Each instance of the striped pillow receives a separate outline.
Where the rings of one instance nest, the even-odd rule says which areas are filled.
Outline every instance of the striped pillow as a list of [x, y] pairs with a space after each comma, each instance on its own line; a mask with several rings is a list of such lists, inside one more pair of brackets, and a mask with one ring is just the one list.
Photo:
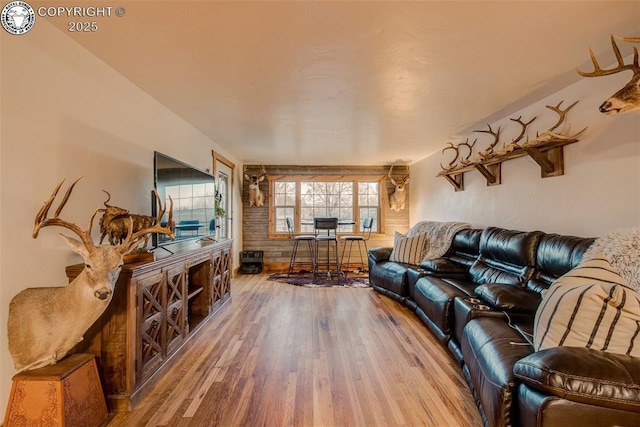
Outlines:
[[563, 346], [582, 347], [640, 357], [640, 294], [631, 289], [628, 283], [615, 270], [602, 253], [594, 258], [585, 262], [558, 279], [554, 283], [545, 293], [535, 316], [534, 331], [534, 346], [536, 351], [552, 347]]
[[428, 247], [427, 234], [425, 233], [421, 233], [411, 237], [408, 237], [396, 231], [394, 238], [394, 246], [389, 259], [391, 261], [418, 265], [422, 260], [425, 252]]

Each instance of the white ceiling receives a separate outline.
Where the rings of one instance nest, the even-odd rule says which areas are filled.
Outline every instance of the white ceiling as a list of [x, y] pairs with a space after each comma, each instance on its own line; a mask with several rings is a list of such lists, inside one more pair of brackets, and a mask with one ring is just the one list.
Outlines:
[[591, 69], [588, 50], [591, 45], [603, 64], [615, 63], [608, 35], [640, 36], [640, 1], [492, 1], [352, 1], [255, 1], [122, 1], [102, 5], [126, 7], [125, 17], [101, 19], [99, 31], [90, 35], [67, 32], [68, 20], [57, 18], [47, 19], [130, 81], [246, 163], [317, 165], [365, 165], [414, 162], [442, 149], [449, 139], [468, 135], [475, 128], [504, 117], [581, 79], [574, 68]]

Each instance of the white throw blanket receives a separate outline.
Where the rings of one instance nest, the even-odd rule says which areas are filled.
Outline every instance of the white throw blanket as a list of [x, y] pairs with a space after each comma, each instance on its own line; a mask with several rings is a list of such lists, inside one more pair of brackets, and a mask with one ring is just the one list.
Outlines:
[[455, 235], [462, 230], [471, 228], [470, 223], [456, 222], [423, 221], [416, 224], [405, 234], [409, 237], [422, 233], [427, 233], [427, 241], [425, 249], [425, 254], [422, 260], [428, 260], [442, 257], [450, 248]]
[[615, 230], [598, 239], [588, 248], [583, 257], [582, 262], [595, 258], [600, 253], [604, 253], [611, 264], [618, 272], [631, 286], [636, 292], [640, 292], [640, 227], [628, 228]]

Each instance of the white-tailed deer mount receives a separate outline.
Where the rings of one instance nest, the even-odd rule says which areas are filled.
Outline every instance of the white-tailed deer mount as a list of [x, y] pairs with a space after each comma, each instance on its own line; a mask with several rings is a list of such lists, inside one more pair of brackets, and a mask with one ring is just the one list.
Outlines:
[[[86, 229], [82, 229], [75, 224], [59, 218], [79, 178], [68, 189], [51, 219], [47, 215], [64, 181], [59, 183], [36, 216], [32, 237], [36, 238], [41, 228], [55, 226], [66, 228], [78, 236], [80, 240], [62, 235], [68, 245], [84, 259], [85, 269], [67, 286], [55, 287], [28, 288], [17, 294], [10, 303], [8, 321], [8, 347], [14, 362], [15, 369], [19, 372], [53, 364], [64, 357], [83, 337], [88, 328], [100, 317], [111, 301], [115, 284], [123, 263], [123, 256], [138, 246], [148, 233], [163, 233], [174, 239], [172, 230], [158, 225], [131, 233], [131, 221], [129, 221], [129, 232], [121, 244], [116, 246], [95, 245], [91, 236], [91, 231], [98, 209], [93, 214]], [[165, 211], [161, 207], [158, 218], [157, 224]], [[168, 216], [172, 217], [172, 201]]]
[[259, 184], [261, 182], [266, 178], [267, 174], [264, 166], [261, 166], [260, 174], [255, 174], [249, 175], [247, 172], [247, 168], [245, 167], [244, 175], [245, 179], [249, 182], [249, 203], [251, 207], [260, 207], [264, 205], [264, 192], [260, 189]]
[[393, 164], [387, 176], [391, 182], [395, 187], [394, 191], [390, 194], [389, 198], [389, 202], [391, 210], [398, 211], [405, 209], [406, 191], [406, 185], [408, 184], [410, 177], [407, 175], [400, 179], [396, 180], [391, 175], [393, 168]]
[[[634, 54], [633, 63], [624, 65], [624, 61], [613, 35], [611, 35], [611, 41], [614, 53], [619, 64], [611, 69], [601, 69], [591, 48], [589, 49], [592, 62], [595, 70], [591, 72], [586, 72], [576, 69], [581, 76], [590, 77], [595, 77], [609, 75], [628, 70], [633, 71], [633, 76], [629, 82], [621, 89], [602, 103], [599, 108], [600, 112], [606, 114], [618, 114], [635, 110], [640, 109], [640, 67], [638, 57], [638, 50], [635, 46], [633, 49]], [[640, 42], [640, 37], [623, 37], [615, 36], [623, 41], [632, 42]]]

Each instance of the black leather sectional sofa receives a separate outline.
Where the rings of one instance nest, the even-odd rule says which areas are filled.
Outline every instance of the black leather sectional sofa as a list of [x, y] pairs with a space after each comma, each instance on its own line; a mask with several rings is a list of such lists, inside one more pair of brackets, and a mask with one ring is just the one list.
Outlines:
[[388, 261], [392, 248], [377, 248], [369, 251], [370, 284], [375, 290], [402, 303], [414, 312], [460, 364], [486, 426], [640, 426], [640, 358], [574, 347], [557, 347], [535, 352], [532, 343], [535, 312], [541, 300], [541, 292], [549, 287], [553, 281], [578, 265], [583, 255], [594, 239], [544, 233], [539, 231], [526, 232], [490, 227], [483, 230], [471, 229], [458, 232], [448, 253], [442, 258], [422, 262], [419, 266]]

